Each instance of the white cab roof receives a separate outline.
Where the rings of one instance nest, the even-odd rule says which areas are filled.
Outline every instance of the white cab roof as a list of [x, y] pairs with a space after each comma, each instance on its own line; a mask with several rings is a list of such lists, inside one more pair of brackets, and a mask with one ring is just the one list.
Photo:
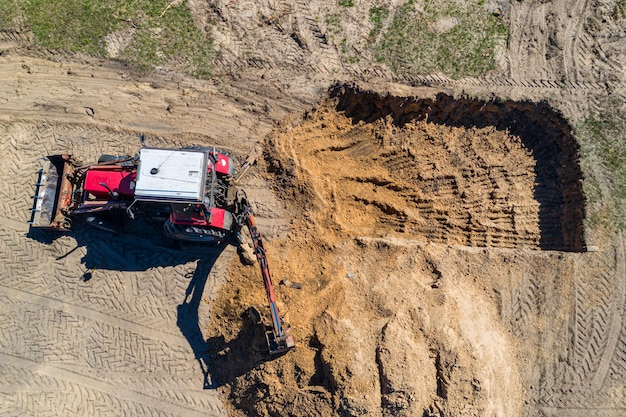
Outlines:
[[135, 195], [138, 200], [163, 200], [190, 201], [203, 202], [207, 168], [206, 153], [202, 151], [141, 148], [140, 153], [140, 160], [136, 182]]

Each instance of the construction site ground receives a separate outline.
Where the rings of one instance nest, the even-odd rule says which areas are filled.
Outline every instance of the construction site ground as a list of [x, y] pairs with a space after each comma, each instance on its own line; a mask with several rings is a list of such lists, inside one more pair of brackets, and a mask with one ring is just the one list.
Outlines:
[[[188, 3], [200, 27], [208, 21], [221, 21], [220, 52], [211, 81], [194, 80], [171, 70], [140, 77], [118, 62], [37, 48], [29, 32], [0, 31], [0, 357], [0, 415], [179, 416], [503, 416], [614, 417], [626, 415], [626, 237], [602, 226], [587, 228], [580, 149], [572, 127], [580, 121], [626, 99], [626, 37], [622, 20], [604, 22], [604, 30], [589, 31], [603, 10], [616, 2], [576, 0], [505, 2], [510, 36], [496, 69], [490, 76], [454, 80], [440, 74], [397, 77], [380, 64], [343, 65], [340, 49], [319, 40], [325, 29], [314, 17], [318, 9], [304, 1]], [[255, 146], [260, 158], [242, 182], [264, 238], [281, 313], [292, 328], [298, 348], [269, 359], [262, 331], [248, 318], [252, 306], [268, 321], [265, 294], [257, 265], [243, 265], [232, 243], [210, 248], [166, 242], [157, 226], [131, 234], [112, 234], [79, 227], [69, 235], [28, 230], [38, 168], [44, 155], [71, 153], [87, 163], [102, 154], [135, 154], [142, 133], [150, 147], [217, 146], [241, 163]], [[546, 17], [561, 22], [554, 33], [546, 29]], [[367, 11], [375, 2], [355, 2]], [[257, 21], [273, 12], [271, 23]]]

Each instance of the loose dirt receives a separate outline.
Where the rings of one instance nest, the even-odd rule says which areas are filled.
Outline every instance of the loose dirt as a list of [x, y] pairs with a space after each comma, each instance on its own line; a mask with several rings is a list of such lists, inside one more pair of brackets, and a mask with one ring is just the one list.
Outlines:
[[[606, 259], [606, 255], [583, 253], [585, 243], [581, 234], [583, 200], [575, 144], [562, 151], [569, 135], [550, 133], [568, 126], [558, 114], [542, 112], [540, 141], [524, 128], [505, 127], [501, 122], [485, 127], [484, 118], [471, 119], [473, 103], [465, 103], [465, 123], [454, 123], [456, 108], [433, 110], [438, 100], [384, 97], [347, 86], [335, 86], [321, 105], [303, 115], [286, 119], [265, 141], [265, 167], [280, 198], [286, 202], [293, 222], [288, 236], [269, 243], [270, 263], [275, 280], [302, 283], [302, 290], [278, 285], [283, 311], [298, 338], [298, 349], [267, 363], [260, 332], [253, 347], [248, 340], [259, 331], [245, 317], [249, 305], [265, 312], [263, 292], [253, 286], [260, 278], [255, 267], [237, 267], [213, 308], [212, 336], [230, 330], [217, 352], [216, 381], [237, 408], [249, 415], [328, 415], [447, 415], [486, 416], [533, 415], [542, 404], [545, 387], [565, 383], [569, 377], [559, 371], [556, 382], [545, 371], [555, 365], [579, 371], [575, 362], [562, 364], [564, 351], [555, 351], [569, 337], [586, 337], [570, 326], [578, 296], [573, 288], [592, 283], [575, 273], [592, 259]], [[535, 106], [506, 110], [520, 121], [533, 119]], [[565, 199], [554, 200], [554, 195], [568, 195]], [[552, 161], [561, 161], [556, 172]], [[544, 251], [557, 247], [564, 252]]]

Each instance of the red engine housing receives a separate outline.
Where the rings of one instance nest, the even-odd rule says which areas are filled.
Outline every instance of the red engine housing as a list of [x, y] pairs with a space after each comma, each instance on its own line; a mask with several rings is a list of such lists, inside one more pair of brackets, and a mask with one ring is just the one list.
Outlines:
[[222, 229], [229, 229], [232, 221], [227, 221], [227, 211], [223, 209], [215, 207], [211, 208], [208, 220], [206, 214], [206, 211], [199, 205], [190, 205], [174, 204], [172, 207], [172, 211], [170, 214], [170, 221], [175, 224], [190, 226], [205, 226], [214, 227]]
[[133, 197], [136, 177], [136, 172], [129, 170], [120, 170], [119, 167], [93, 167], [85, 173], [84, 191], [92, 195], [98, 199], [109, 199], [109, 190], [101, 184], [105, 184], [111, 191], [116, 192], [122, 196], [129, 197]]

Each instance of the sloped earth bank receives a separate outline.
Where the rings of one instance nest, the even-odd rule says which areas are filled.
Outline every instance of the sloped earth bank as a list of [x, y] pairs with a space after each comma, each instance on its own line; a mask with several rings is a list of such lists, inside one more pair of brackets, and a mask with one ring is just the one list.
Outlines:
[[361, 91], [355, 87], [336, 85], [316, 109], [284, 120], [268, 137], [265, 144], [265, 167], [291, 215], [293, 227], [287, 237], [268, 242], [269, 260], [285, 320], [292, 324], [298, 349], [268, 361], [261, 329], [248, 320], [248, 306], [267, 312], [256, 266], [233, 265], [229, 280], [212, 309], [209, 333], [214, 336], [210, 353], [214, 386], [221, 386], [235, 408], [232, 413], [259, 416], [366, 416], [454, 416], [621, 415], [625, 405], [623, 354], [624, 329], [622, 324], [624, 247], [607, 245], [586, 253], [582, 230], [584, 206], [577, 148], [566, 121], [548, 106], [529, 103], [500, 103], [456, 100], [444, 95], [411, 99]]

